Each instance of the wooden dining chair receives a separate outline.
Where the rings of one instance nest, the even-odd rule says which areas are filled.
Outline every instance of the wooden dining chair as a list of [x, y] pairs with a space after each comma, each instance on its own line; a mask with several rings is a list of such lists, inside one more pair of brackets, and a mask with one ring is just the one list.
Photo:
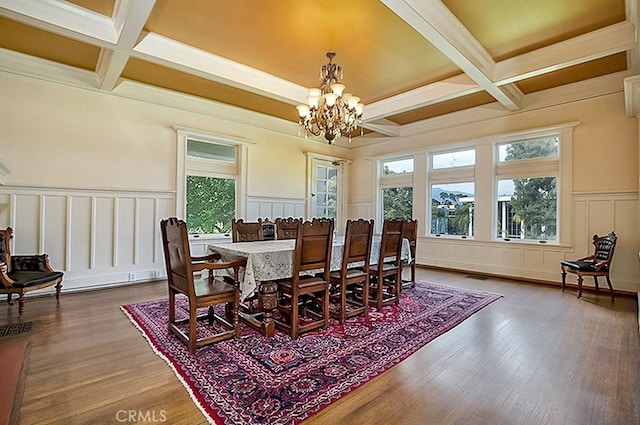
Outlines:
[[383, 228], [381, 238], [377, 263], [370, 266], [369, 272], [370, 280], [370, 291], [369, 305], [375, 305], [378, 311], [382, 310], [383, 306], [393, 303], [399, 304], [399, 297], [401, 290], [401, 258], [402, 238], [404, 231], [404, 225], [405, 221], [401, 219], [386, 219], [383, 224]]
[[579, 299], [582, 295], [583, 276], [593, 276], [596, 290], [599, 291], [597, 276], [604, 276], [608, 284], [610, 291], [611, 300], [614, 301], [614, 293], [610, 278], [610, 269], [617, 241], [617, 235], [613, 231], [604, 236], [593, 235], [594, 254], [572, 261], [567, 260], [561, 261], [562, 279], [562, 290], [565, 291], [567, 272], [577, 275], [578, 285], [578, 292], [577, 296]]
[[277, 239], [296, 239], [298, 230], [298, 224], [304, 220], [297, 218], [289, 217], [287, 218], [276, 218], [275, 222], [276, 228]]
[[258, 241], [263, 240], [263, 229], [262, 220], [259, 219], [257, 222], [245, 222], [244, 219], [234, 219], [232, 223], [232, 242], [247, 242]]
[[[174, 217], [162, 220], [160, 224], [167, 276], [169, 297], [169, 331], [174, 334], [187, 345], [190, 353], [194, 353], [198, 348], [221, 340], [238, 337], [240, 332], [238, 312], [239, 302], [239, 289], [238, 278], [239, 268], [246, 266], [246, 259], [242, 258], [229, 262], [221, 262], [220, 253], [213, 252], [205, 256], [191, 257], [186, 222]], [[188, 318], [176, 320], [175, 305], [176, 297], [180, 293], [188, 298]], [[213, 333], [198, 338], [196, 328], [197, 321], [208, 319]], [[229, 280], [219, 276], [214, 276], [214, 271], [233, 269], [233, 277]], [[213, 306], [225, 304], [225, 317], [215, 313]], [[208, 271], [208, 276], [195, 280], [194, 273]], [[206, 315], [198, 315], [198, 309], [208, 308]]]
[[[369, 263], [374, 225], [374, 220], [360, 219], [356, 221], [347, 220], [341, 270], [330, 272], [331, 294], [331, 300], [337, 308], [330, 308], [330, 316], [337, 318], [342, 324], [347, 318], [359, 315], [368, 316], [369, 278]], [[362, 265], [354, 266], [354, 262]]]
[[415, 288], [416, 280], [415, 281], [416, 267], [416, 254], [418, 219], [414, 219], [412, 220], [406, 220], [404, 224], [403, 239], [407, 239], [409, 243], [409, 248], [411, 257], [410, 259], [402, 260], [402, 269], [404, 270], [408, 268], [410, 269], [410, 280], [402, 279], [402, 287], [404, 288], [408, 287]]
[[[320, 219], [314, 218], [313, 220], [298, 224], [298, 228], [293, 257], [293, 273], [290, 279], [277, 281], [279, 294], [277, 307], [283, 320], [279, 318], [275, 321], [277, 327], [289, 333], [292, 339], [297, 339], [299, 334], [321, 327], [326, 328], [328, 324], [329, 314], [329, 277], [334, 225], [333, 220], [324, 218]], [[314, 272], [309, 276], [304, 272]]]

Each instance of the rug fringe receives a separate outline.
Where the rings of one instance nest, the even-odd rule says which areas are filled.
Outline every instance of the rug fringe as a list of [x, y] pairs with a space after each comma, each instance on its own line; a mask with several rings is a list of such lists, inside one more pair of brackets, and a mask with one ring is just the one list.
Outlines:
[[140, 331], [147, 342], [151, 347], [153, 352], [159, 357], [167, 363], [177, 378], [186, 390], [194, 403], [199, 409], [209, 424], [214, 425], [219, 425], [202, 404], [196, 396], [188, 383], [179, 373], [175, 366], [168, 357], [164, 355], [161, 351], [156, 348], [150, 338], [138, 323], [133, 318], [124, 305], [119, 308], [127, 317], [132, 324]]

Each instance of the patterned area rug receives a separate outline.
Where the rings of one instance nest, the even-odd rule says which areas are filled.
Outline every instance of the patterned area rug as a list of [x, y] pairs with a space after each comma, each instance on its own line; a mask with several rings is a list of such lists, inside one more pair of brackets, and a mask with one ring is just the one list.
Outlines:
[[[228, 340], [204, 347], [191, 356], [183, 343], [167, 331], [168, 300], [161, 300], [123, 306], [122, 310], [141, 331], [157, 354], [169, 364], [211, 424], [298, 424], [401, 361], [430, 341], [451, 329], [479, 310], [501, 297], [501, 295], [422, 282], [418, 282], [416, 288], [403, 291], [400, 304], [387, 307], [380, 312], [370, 308], [369, 318], [355, 317], [341, 325], [332, 319], [329, 328], [304, 334], [295, 342], [279, 331], [274, 338], [266, 338], [244, 325], [239, 340]], [[186, 299], [182, 298], [176, 313], [178, 318], [187, 316]], [[208, 333], [205, 321], [198, 331]]]

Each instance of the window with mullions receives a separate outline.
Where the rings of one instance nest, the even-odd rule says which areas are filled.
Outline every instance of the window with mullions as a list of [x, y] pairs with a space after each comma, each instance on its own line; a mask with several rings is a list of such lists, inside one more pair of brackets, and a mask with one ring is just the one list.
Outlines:
[[514, 141], [497, 145], [497, 159], [496, 172], [497, 176], [496, 207], [497, 237], [506, 240], [519, 239], [524, 240], [557, 241], [559, 150], [559, 137], [555, 135], [531, 139]]
[[413, 182], [414, 158], [395, 158], [380, 161], [380, 176], [379, 183], [381, 200], [380, 205], [380, 214], [381, 218], [380, 223], [385, 219], [392, 218], [413, 219]]
[[187, 138], [186, 176], [186, 220], [189, 233], [212, 234], [227, 233], [231, 231], [231, 225], [236, 213], [236, 182], [237, 178], [236, 147], [214, 142]]
[[432, 153], [430, 157], [429, 177], [430, 184], [429, 188], [430, 198], [430, 234], [438, 236], [457, 236], [465, 238], [474, 236], [475, 182], [474, 178], [475, 168], [475, 148], [464, 148]]

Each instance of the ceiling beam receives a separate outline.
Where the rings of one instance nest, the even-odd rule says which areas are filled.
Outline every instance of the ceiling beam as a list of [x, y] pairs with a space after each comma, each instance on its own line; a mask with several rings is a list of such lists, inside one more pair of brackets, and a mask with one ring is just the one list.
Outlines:
[[0, 15], [53, 33], [92, 44], [105, 45], [116, 45], [118, 34], [111, 19], [95, 12], [77, 6], [71, 3], [52, 0], [22, 1], [17, 0], [0, 0]]
[[114, 49], [102, 48], [99, 60], [96, 68], [96, 72], [98, 76], [100, 89], [110, 91], [114, 89], [128, 61], [130, 54], [141, 34], [148, 18], [155, 3], [155, 0], [116, 0], [113, 19], [114, 26], [118, 31], [118, 37], [116, 45]]
[[499, 85], [518, 81], [604, 57], [631, 49], [635, 47], [635, 26], [629, 22], [625, 21], [552, 45], [502, 61], [496, 64], [493, 80]]
[[365, 107], [364, 118], [367, 121], [374, 121], [389, 116], [428, 105], [474, 93], [483, 90], [480, 86], [465, 74], [461, 74], [456, 76], [405, 92], [373, 103]]
[[444, 54], [483, 89], [491, 95], [509, 111], [519, 110], [523, 95], [515, 85], [509, 86], [498, 86], [492, 80], [495, 63], [489, 54], [481, 45], [445, 6], [440, 0], [379, 0], [383, 3], [439, 50]]
[[153, 33], [149, 33], [133, 48], [133, 55], [149, 61], [207, 79], [256, 93], [294, 105], [304, 102], [308, 89], [301, 86], [267, 73], [205, 51]]

